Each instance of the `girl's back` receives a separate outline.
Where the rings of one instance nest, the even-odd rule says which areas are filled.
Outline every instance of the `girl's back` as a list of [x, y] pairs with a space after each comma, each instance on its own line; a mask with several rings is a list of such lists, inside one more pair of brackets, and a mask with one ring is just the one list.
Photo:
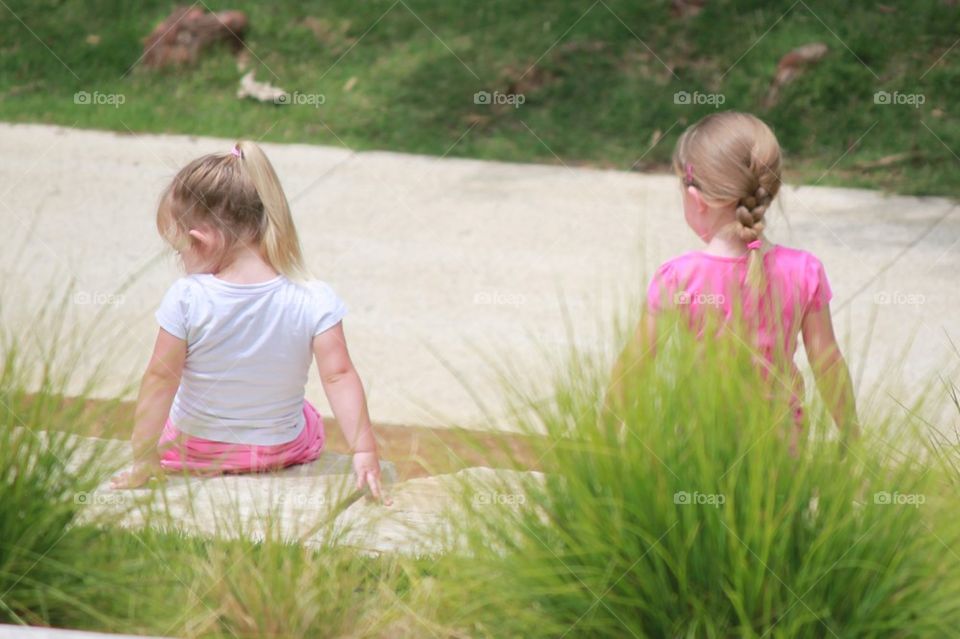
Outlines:
[[654, 313], [669, 306], [678, 309], [689, 319], [691, 328], [702, 336], [708, 320], [716, 320], [721, 329], [730, 325], [740, 314], [756, 348], [772, 364], [792, 363], [803, 317], [807, 312], [819, 310], [829, 303], [832, 293], [820, 260], [806, 251], [775, 245], [762, 254], [765, 279], [757, 299], [748, 281], [748, 256], [721, 256], [699, 251], [690, 252], [669, 260], [658, 269], [648, 289], [648, 306]]
[[304, 426], [303, 404], [304, 390], [312, 360], [312, 338], [341, 321], [347, 309], [330, 287], [319, 281], [301, 285], [282, 275], [258, 284], [239, 284], [226, 281], [206, 272], [180, 278], [170, 287], [155, 315], [162, 329], [187, 342], [187, 354], [181, 383], [171, 408], [170, 417], [179, 429], [194, 436], [226, 442], [262, 445], [280, 444], [293, 440]]

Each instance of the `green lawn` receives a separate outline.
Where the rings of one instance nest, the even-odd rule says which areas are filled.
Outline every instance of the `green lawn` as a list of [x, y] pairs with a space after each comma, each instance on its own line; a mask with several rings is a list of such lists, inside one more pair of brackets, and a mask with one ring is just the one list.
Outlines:
[[[960, 8], [938, 0], [843, 3], [797, 0], [734, 1], [710, 0], [699, 16], [682, 18], [671, 15], [671, 3], [621, 0], [517, 2], [331, 0], [326, 2], [209, 0], [210, 9], [243, 9], [250, 17], [249, 49], [258, 78], [308, 96], [323, 95], [323, 105], [271, 105], [235, 98], [241, 73], [225, 48], [214, 52], [193, 69], [153, 74], [136, 67], [144, 36], [173, 9], [173, 2], [101, 0], [5, 0], [0, 6], [0, 119], [127, 131], [203, 134], [516, 161], [664, 170], [677, 134], [715, 106], [675, 104], [676, 91], [723, 94], [722, 108], [754, 111], [772, 124], [787, 152], [790, 179], [811, 183], [867, 186], [909, 193], [958, 194], [960, 123], [955, 105], [960, 95]], [[762, 106], [780, 56], [798, 46], [819, 40], [830, 47], [826, 58], [786, 88], [778, 106]], [[474, 104], [477, 91], [523, 94], [522, 106]], [[73, 98], [76, 91], [123, 96], [124, 104], [77, 105]], [[875, 104], [874, 93], [881, 90], [922, 96], [923, 104]], [[892, 165], [868, 166], [893, 155]]]

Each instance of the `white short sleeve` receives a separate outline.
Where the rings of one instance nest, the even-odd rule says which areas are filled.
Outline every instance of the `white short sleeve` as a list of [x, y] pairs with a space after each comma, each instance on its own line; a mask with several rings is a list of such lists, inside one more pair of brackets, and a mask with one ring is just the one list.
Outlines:
[[348, 311], [345, 304], [328, 284], [320, 281], [310, 282], [309, 288], [313, 294], [313, 299], [315, 304], [312, 334], [316, 336], [333, 327], [341, 321]]
[[156, 319], [162, 329], [180, 339], [186, 339], [188, 326], [187, 320], [188, 316], [189, 288], [186, 278], [180, 278], [173, 283], [165, 294], [155, 314]]

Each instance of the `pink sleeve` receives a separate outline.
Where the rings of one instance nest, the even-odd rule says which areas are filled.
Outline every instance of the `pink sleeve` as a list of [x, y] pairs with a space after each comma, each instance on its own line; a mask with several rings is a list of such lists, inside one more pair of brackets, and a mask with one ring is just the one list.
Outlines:
[[651, 313], [655, 313], [661, 310], [666, 306], [670, 305], [673, 292], [670, 281], [668, 265], [662, 265], [655, 273], [648, 287], [647, 294], [647, 308]]
[[832, 291], [829, 284], [824, 267], [818, 259], [812, 258], [810, 267], [808, 269], [808, 286], [809, 296], [807, 305], [807, 309], [813, 311], [818, 311], [827, 306], [832, 298]]

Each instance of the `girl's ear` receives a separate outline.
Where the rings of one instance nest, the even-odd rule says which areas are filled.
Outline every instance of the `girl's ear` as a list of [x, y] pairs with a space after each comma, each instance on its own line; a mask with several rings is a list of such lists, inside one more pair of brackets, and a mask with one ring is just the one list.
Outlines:
[[704, 213], [709, 208], [699, 190], [695, 186], [691, 185], [686, 187], [687, 192], [695, 206], [696, 213]]
[[188, 234], [191, 239], [199, 244], [202, 251], [209, 251], [216, 246], [218, 239], [217, 235], [214, 229], [204, 226], [205, 227], [194, 228], [189, 230]]

